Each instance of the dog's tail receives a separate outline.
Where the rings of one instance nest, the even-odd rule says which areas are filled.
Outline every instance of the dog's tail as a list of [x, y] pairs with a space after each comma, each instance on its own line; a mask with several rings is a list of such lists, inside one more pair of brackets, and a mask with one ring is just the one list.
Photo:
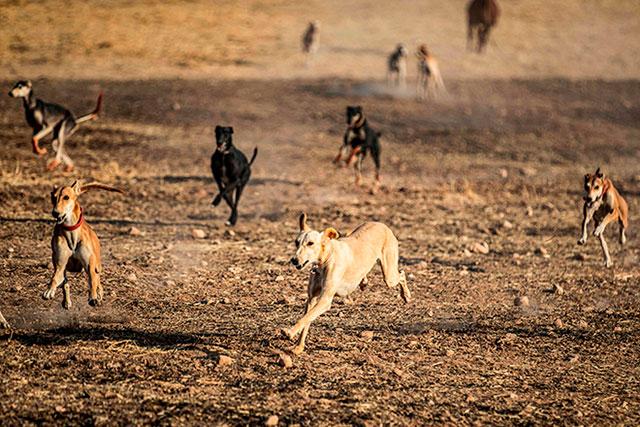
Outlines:
[[378, 138], [382, 136], [382, 132], [376, 132]]
[[75, 120], [77, 124], [78, 124], [91, 120], [97, 119], [102, 109], [103, 97], [103, 92], [101, 91], [98, 96], [96, 108], [90, 113], [79, 117]]
[[258, 148], [256, 147], [255, 146], [252, 157], [249, 163], [249, 166], [251, 166], [256, 158], [258, 153]]

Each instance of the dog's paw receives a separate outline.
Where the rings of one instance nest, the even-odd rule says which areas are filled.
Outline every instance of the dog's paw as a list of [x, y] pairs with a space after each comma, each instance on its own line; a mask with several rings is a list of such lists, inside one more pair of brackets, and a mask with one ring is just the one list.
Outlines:
[[47, 149], [45, 148], [41, 148], [39, 145], [38, 141], [34, 140], [32, 140], [32, 145], [33, 153], [39, 156], [40, 157], [46, 154], [47, 153]]
[[218, 195], [213, 199], [212, 204], [214, 206], [218, 206], [220, 203], [222, 199], [220, 195]]
[[292, 348], [291, 352], [295, 355], [299, 355], [303, 353], [304, 351], [304, 345], [296, 345], [296, 346]]
[[69, 173], [73, 172], [75, 168], [74, 165], [70, 164], [65, 164], [63, 170], [65, 173]]
[[65, 298], [62, 303], [62, 307], [67, 310], [71, 309], [72, 305], [72, 303], [70, 299], [67, 301]]
[[55, 288], [51, 289], [47, 289], [43, 294], [43, 299], [48, 300], [54, 298], [56, 290]]
[[95, 307], [100, 306], [102, 302], [100, 298], [89, 298], [88, 303], [90, 306]]
[[577, 242], [578, 245], [585, 245], [587, 240], [585, 237], [581, 237], [583, 238], [580, 238]]
[[0, 329], [11, 329], [10, 324], [6, 322], [2, 321], [1, 323], [0, 321]]
[[610, 260], [606, 260], [605, 263], [605, 267], [607, 268], [611, 268], [613, 266], [613, 262]]

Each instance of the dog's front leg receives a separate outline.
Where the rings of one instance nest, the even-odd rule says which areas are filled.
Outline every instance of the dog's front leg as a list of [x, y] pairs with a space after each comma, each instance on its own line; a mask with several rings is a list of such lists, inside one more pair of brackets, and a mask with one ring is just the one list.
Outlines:
[[611, 212], [605, 216], [597, 226], [595, 230], [594, 231], [594, 236], [599, 236], [604, 234], [605, 229], [607, 225], [615, 219], [615, 215]]
[[[54, 274], [50, 282], [49, 288], [43, 293], [43, 298], [46, 300], [52, 299], [55, 295], [57, 287], [63, 285], [66, 280], [65, 273], [66, 266], [71, 255], [70, 250], [65, 247], [66, 243], [56, 244], [55, 241], [52, 246], [53, 250], [53, 254]], [[60, 238], [64, 241], [64, 237], [58, 236]]]
[[[304, 328], [295, 347], [293, 348], [292, 352], [297, 355], [302, 354], [305, 348], [305, 344], [309, 329], [310, 325], [308, 323]], [[317, 297], [311, 297], [307, 302], [305, 306], [305, 315], [316, 305], [317, 301]]]
[[591, 220], [595, 211], [592, 205], [591, 207], [585, 202], [583, 209], [582, 233], [582, 235], [578, 242], [579, 245], [583, 245], [587, 242], [588, 228], [588, 224]]
[[94, 253], [89, 260], [88, 266], [86, 268], [88, 276], [89, 286], [89, 299], [88, 301], [89, 305], [95, 307], [100, 305], [102, 301], [102, 288], [100, 282], [100, 278], [99, 261]]
[[284, 334], [291, 340], [295, 338], [301, 331], [318, 317], [330, 309], [334, 294], [325, 294], [320, 296], [315, 306], [310, 309], [290, 330], [283, 331]]
[[221, 189], [218, 195], [214, 198], [213, 203], [212, 201], [213, 206], [218, 206], [222, 199], [223, 198], [225, 198], [231, 194], [239, 184], [239, 180], [237, 180], [232, 183]]
[[10, 325], [9, 324], [4, 317], [0, 311], [0, 327], [6, 329], [10, 329]]

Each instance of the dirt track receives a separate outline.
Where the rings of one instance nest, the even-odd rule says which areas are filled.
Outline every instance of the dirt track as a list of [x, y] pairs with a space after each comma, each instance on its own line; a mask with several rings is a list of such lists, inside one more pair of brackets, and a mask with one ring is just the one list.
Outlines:
[[[92, 109], [98, 90], [105, 90], [105, 115], [83, 127], [67, 144], [79, 170], [71, 175], [44, 173], [45, 160], [33, 157], [21, 105], [10, 97], [0, 96], [0, 309], [15, 330], [0, 332], [0, 419], [3, 425], [42, 424], [261, 424], [274, 413], [282, 425], [487, 424], [640, 425], [640, 246], [636, 223], [640, 190], [640, 95], [637, 2], [566, 0], [548, 8], [549, 1], [509, 2], [486, 57], [464, 53], [463, 1], [402, 1], [398, 7], [362, 0], [350, 15], [334, 0], [303, 5], [292, 2], [155, 2], [71, 3], [85, 22], [63, 12], [59, 2], [4, 5], [0, 23], [13, 25], [0, 35], [1, 86], [7, 90], [18, 77], [33, 78], [38, 97], [59, 102], [79, 113]], [[288, 265], [301, 210], [309, 212], [311, 225], [348, 230], [364, 220], [382, 220], [396, 232], [414, 301], [404, 306], [397, 290], [386, 289], [376, 268], [368, 288], [346, 301], [340, 300], [311, 327], [306, 351], [289, 370], [278, 366], [278, 354], [292, 348], [276, 331], [292, 325], [302, 313], [307, 275]], [[40, 298], [51, 275], [49, 189], [77, 178], [96, 179], [124, 188], [128, 195], [95, 192], [82, 196], [82, 204], [103, 245], [105, 303], [99, 308], [88, 307], [85, 277], [72, 276], [73, 309], [62, 310], [60, 292], [52, 302]], [[613, 226], [606, 232], [615, 267], [605, 271], [599, 245], [591, 238], [585, 247], [578, 246], [582, 176], [600, 165], [629, 202], [631, 217], [628, 246], [619, 247]], [[411, 93], [390, 93], [381, 83], [385, 55], [400, 39], [410, 45], [427, 40], [439, 56], [450, 97], [439, 102], [417, 103]], [[214, 187], [209, 168], [215, 124], [234, 125], [236, 144], [247, 154], [257, 145], [259, 154], [241, 204], [239, 225], [231, 232], [223, 224], [229, 214], [225, 207], [211, 208]], [[374, 127], [382, 133], [383, 189], [371, 195], [372, 163], [365, 160], [365, 188], [354, 189], [352, 171], [330, 165], [342, 138], [345, 105], [362, 103]], [[297, 52], [300, 26], [316, 16], [323, 20], [323, 45], [314, 67], [302, 70]], [[519, 296], [528, 296], [529, 307], [513, 305]], [[231, 366], [219, 366], [220, 355], [235, 359]], [[193, 239], [194, 228], [205, 230], [206, 239]], [[473, 250], [486, 242], [488, 254]], [[131, 226], [143, 233], [132, 237]]]
[[[1, 414], [9, 422], [173, 422], [210, 420], [232, 423], [259, 422], [274, 413], [285, 423], [408, 423], [445, 422], [634, 423], [638, 416], [638, 236], [632, 224], [629, 245], [622, 252], [609, 231], [615, 267], [605, 272], [596, 242], [577, 247], [581, 174], [600, 163], [629, 199], [631, 212], [638, 211], [637, 127], [639, 87], [637, 82], [574, 82], [552, 80], [452, 82], [452, 101], [435, 107], [386, 96], [357, 97], [350, 94], [375, 92], [376, 85], [349, 81], [223, 82], [219, 83], [163, 81], [107, 83], [107, 116], [75, 135], [71, 145], [82, 177], [103, 179], [128, 189], [128, 196], [94, 193], [82, 197], [88, 219], [103, 239], [106, 303], [98, 309], [88, 308], [85, 281], [79, 275], [73, 281], [74, 308], [65, 313], [57, 302], [39, 298], [50, 275], [48, 202], [49, 180], [41, 172], [45, 162], [32, 159], [19, 113], [9, 98], [0, 99], [3, 138], [7, 151], [3, 162], [2, 281], [2, 311], [18, 330], [3, 335]], [[345, 230], [369, 219], [384, 220], [400, 237], [403, 268], [409, 273], [416, 300], [407, 306], [374, 273], [371, 287], [348, 303], [339, 302], [313, 325], [306, 354], [295, 358], [292, 370], [279, 368], [276, 353], [290, 348], [275, 331], [293, 323], [302, 309], [306, 275], [288, 266], [298, 211], [306, 208], [315, 227], [333, 225]], [[352, 172], [329, 167], [340, 138], [343, 106], [351, 101], [363, 103], [384, 136], [384, 190], [376, 196], [352, 189]], [[260, 152], [242, 207], [240, 223], [231, 237], [222, 224], [229, 212], [209, 206], [213, 191], [207, 161], [213, 145], [211, 123], [234, 123], [237, 143], [245, 152], [258, 145]], [[91, 106], [94, 83], [52, 81], [45, 85], [51, 98], [77, 90], [70, 104], [78, 110]], [[464, 252], [481, 240], [489, 244], [489, 255]], [[530, 308], [518, 308], [512, 304], [517, 295], [529, 296]], [[231, 367], [217, 367], [220, 353], [236, 359]], [[206, 240], [193, 240], [190, 231], [200, 227], [208, 233]], [[549, 292], [555, 283], [565, 288], [564, 296]], [[139, 227], [144, 236], [128, 236], [130, 226]], [[53, 183], [66, 183], [73, 178], [55, 174]], [[372, 342], [360, 338], [363, 330], [374, 331]], [[136, 107], [151, 102], [153, 115]], [[183, 103], [180, 110], [170, 109], [177, 98]]]

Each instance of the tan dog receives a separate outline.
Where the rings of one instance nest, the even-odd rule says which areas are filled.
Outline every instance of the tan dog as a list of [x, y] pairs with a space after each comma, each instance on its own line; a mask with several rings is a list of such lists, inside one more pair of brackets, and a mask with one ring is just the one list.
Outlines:
[[435, 98], [442, 94], [446, 94], [446, 89], [441, 75], [439, 69], [438, 62], [434, 56], [429, 51], [426, 45], [422, 44], [418, 48], [416, 55], [418, 59], [418, 70], [417, 91], [417, 95], [420, 100], [423, 100], [427, 98]]
[[328, 228], [322, 232], [311, 230], [306, 222], [307, 216], [303, 213], [299, 219], [300, 231], [295, 241], [297, 250], [291, 261], [299, 271], [308, 265], [312, 266], [308, 287], [308, 297], [305, 308], [305, 315], [290, 329], [281, 332], [292, 341], [301, 332], [298, 342], [293, 351], [296, 355], [303, 352], [310, 323], [329, 309], [335, 295], [346, 297], [366, 281], [366, 276], [379, 260], [387, 287], [393, 288], [400, 284], [401, 288], [401, 295], [406, 303], [410, 300], [411, 295], [406, 283], [405, 274], [398, 270], [398, 241], [392, 232], [386, 225], [376, 222], [367, 222], [360, 225], [351, 233], [344, 237], [339, 237], [339, 233], [334, 228]]
[[593, 219], [595, 223], [595, 228], [593, 235], [599, 238], [605, 260], [605, 267], [612, 267], [612, 263], [604, 236], [604, 232], [607, 225], [611, 222], [617, 220], [619, 224], [619, 241], [622, 246], [626, 241], [626, 237], [625, 232], [628, 227], [628, 206], [626, 202], [613, 185], [612, 181], [603, 174], [598, 167], [594, 175], [586, 174], [584, 178], [584, 186], [586, 194], [584, 198], [582, 229], [582, 235], [578, 242], [579, 245], [584, 245], [587, 240], [587, 227], [589, 222]]
[[103, 296], [103, 289], [100, 283], [101, 266], [100, 245], [97, 235], [85, 220], [77, 197], [89, 190], [98, 189], [123, 193], [122, 190], [95, 182], [83, 185], [79, 181], [75, 181], [72, 185], [59, 188], [54, 187], [51, 193], [52, 208], [52, 215], [56, 220], [51, 243], [53, 254], [54, 273], [48, 289], [43, 293], [43, 298], [48, 300], [53, 298], [58, 287], [63, 287], [64, 296], [63, 307], [68, 310], [71, 306], [70, 290], [66, 275], [67, 271], [74, 272], [87, 271], [89, 286], [89, 304], [94, 307], [101, 303]]

